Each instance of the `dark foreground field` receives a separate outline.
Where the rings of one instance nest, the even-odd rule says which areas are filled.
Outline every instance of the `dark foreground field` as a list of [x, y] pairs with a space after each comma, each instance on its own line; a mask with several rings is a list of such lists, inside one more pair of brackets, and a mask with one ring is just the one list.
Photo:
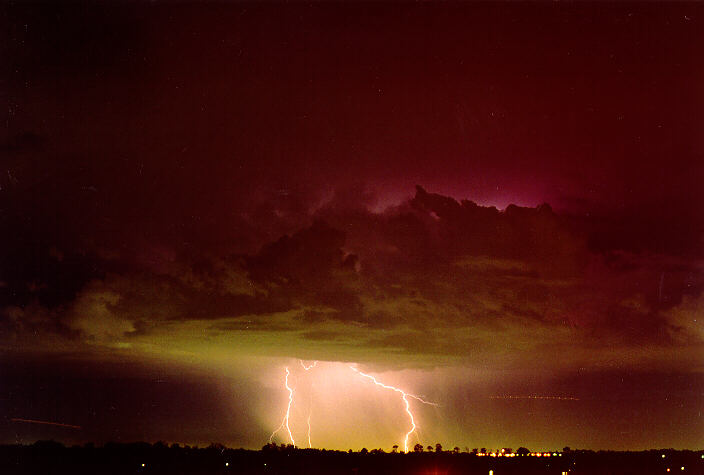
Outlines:
[[502, 457], [477, 456], [471, 453], [416, 453], [406, 454], [375, 452], [344, 452], [286, 447], [276, 448], [266, 447], [260, 451], [229, 449], [219, 446], [197, 448], [140, 443], [130, 444], [107, 444], [102, 447], [83, 446], [67, 448], [55, 442], [39, 442], [29, 446], [0, 446], [0, 474], [206, 474], [467, 474], [500, 475], [563, 474], [618, 475], [625, 474], [704, 474], [704, 452], [657, 450], [641, 452], [607, 452], [575, 451], [565, 452], [561, 456], [539, 457], [526, 456]]

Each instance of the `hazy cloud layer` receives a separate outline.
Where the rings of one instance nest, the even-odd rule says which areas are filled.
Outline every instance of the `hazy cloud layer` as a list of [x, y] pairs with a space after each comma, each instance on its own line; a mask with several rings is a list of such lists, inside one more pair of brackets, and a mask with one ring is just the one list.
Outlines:
[[[406, 366], [462, 365], [518, 369], [540, 363], [547, 371], [591, 367], [688, 367], [698, 372], [703, 345], [701, 305], [703, 263], [700, 255], [679, 256], [655, 254], [651, 250], [593, 247], [590, 223], [554, 213], [547, 204], [534, 208], [511, 206], [501, 211], [431, 193], [419, 186], [413, 199], [378, 214], [363, 206], [334, 199], [305, 218], [310, 224], [263, 245], [252, 255], [209, 249], [178, 253], [166, 241], [138, 261], [105, 251], [81, 258], [96, 270], [92, 276], [71, 273], [77, 261], [66, 257], [74, 251], [51, 247], [36, 268], [56, 270], [22, 280], [22, 274], [5, 275], [4, 340], [5, 349], [43, 351], [55, 346], [90, 352], [103, 345], [118, 351], [156, 352], [173, 355], [202, 352], [218, 357], [251, 353], [333, 360], [362, 360], [379, 365]], [[74, 293], [65, 292], [59, 300], [48, 299], [60, 281], [56, 275], [69, 275]], [[27, 346], [29, 333], [53, 343]], [[20, 287], [24, 292], [6, 292]]]
[[[376, 399], [348, 377], [349, 361], [382, 375], [443, 402], [419, 416], [425, 434], [444, 443], [575, 445], [608, 448], [678, 444], [689, 447], [703, 439], [701, 417], [704, 286], [703, 34], [704, 6], [692, 3], [554, 3], [232, 4], [57, 2], [4, 4], [0, 18], [3, 65], [0, 96], [7, 110], [0, 137], [0, 386], [0, 415], [75, 421], [89, 438], [181, 437], [192, 441], [230, 434], [222, 440], [259, 448], [278, 423], [283, 365], [300, 367], [295, 359], [319, 360], [330, 391], [316, 402], [338, 423], [341, 404], [348, 404], [351, 432], [331, 426], [325, 444], [345, 447], [360, 424], [352, 418]], [[370, 428], [356, 443], [388, 443], [407, 422], [391, 394], [385, 411], [369, 412]], [[491, 399], [494, 394], [576, 394], [581, 401], [541, 403]], [[14, 442], [22, 431], [6, 424], [0, 439]], [[32, 428], [28, 439], [55, 436]], [[185, 419], [178, 406], [193, 409]]]

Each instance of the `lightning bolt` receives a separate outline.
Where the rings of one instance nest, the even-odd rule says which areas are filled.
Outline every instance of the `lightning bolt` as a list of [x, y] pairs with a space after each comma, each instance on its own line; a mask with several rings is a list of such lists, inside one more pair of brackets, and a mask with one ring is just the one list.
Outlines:
[[[362, 372], [352, 365], [348, 367], [361, 376], [370, 380], [376, 385], [400, 394], [405, 406], [405, 410], [410, 422], [410, 430], [405, 434], [404, 443], [404, 451], [408, 453], [408, 445], [410, 436], [415, 433], [417, 438], [417, 427], [413, 413], [412, 414], [409, 398], [415, 399], [421, 403], [438, 407], [438, 404], [425, 400], [423, 397], [406, 392], [399, 388], [385, 384], [379, 381], [373, 376]], [[280, 425], [270, 436], [269, 441], [271, 443], [275, 435], [285, 427], [291, 442], [295, 447], [295, 443], [290, 426], [290, 418], [294, 397], [294, 389], [289, 384], [290, 370], [286, 366], [285, 373], [284, 386], [289, 394], [287, 409]], [[311, 428], [312, 404], [313, 394], [311, 389], [308, 415], [307, 420], [307, 430], [308, 448], [312, 447], [311, 438]], [[307, 366], [303, 360], [299, 360], [301, 367], [307, 372], [316, 367], [319, 361], [315, 361]]]
[[[313, 394], [312, 396], [312, 389], [310, 393], [309, 408], [309, 412], [307, 420], [307, 424], [308, 432], [307, 430], [308, 444], [309, 448], [312, 448], [310, 433], [311, 435], [311, 423], [310, 423], [312, 412], [312, 402]], [[314, 361], [311, 365], [306, 366], [303, 360], [298, 360], [305, 371], [308, 371], [317, 366], [318, 361]]]
[[308, 366], [307, 367], [303, 361], [304, 360], [299, 360], [300, 363], [304, 370], [308, 371], [313, 368], [317, 366], [318, 361], [314, 361], [313, 363]]
[[292, 444], [295, 446], [295, 442], [290, 429], [289, 422], [290, 412], [293, 401], [293, 388], [290, 387], [288, 381], [290, 372], [287, 366], [285, 369], [286, 373], [285, 382], [285, 386], [289, 393], [289, 397], [287, 409], [284, 417], [281, 424], [271, 435], [269, 439], [270, 444], [275, 435], [285, 426]]
[[370, 375], [363, 373], [353, 366], [350, 366], [351, 369], [360, 375], [370, 380], [376, 385], [386, 389], [394, 391], [401, 394], [403, 402], [405, 403], [405, 410], [410, 420], [411, 425], [411, 429], [406, 433], [404, 441], [404, 451], [408, 453], [408, 441], [410, 436], [416, 429], [415, 420], [410, 408], [410, 403], [408, 399], [409, 397], [415, 399], [424, 404], [432, 405], [437, 407], [438, 405], [435, 403], [427, 401], [420, 397], [406, 392], [396, 387], [387, 385], [380, 382]]

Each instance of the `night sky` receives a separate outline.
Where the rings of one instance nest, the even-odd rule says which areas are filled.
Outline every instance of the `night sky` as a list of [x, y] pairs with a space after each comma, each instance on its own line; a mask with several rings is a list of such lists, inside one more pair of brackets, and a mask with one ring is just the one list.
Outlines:
[[[281, 423], [289, 397], [283, 381], [288, 367], [295, 400], [289, 422], [297, 444], [305, 447], [309, 415], [312, 446], [341, 449], [401, 445], [409, 424], [399, 394], [376, 387], [349, 366], [438, 404], [411, 403], [419, 428], [410, 441], [443, 446], [616, 449], [701, 448], [704, 430], [704, 5], [671, 3], [267, 4], [72, 3], [67, 5], [4, 3], [0, 12], [0, 100], [6, 104], [0, 142], [0, 444], [50, 439], [71, 443], [144, 440], [260, 448]], [[16, 419], [57, 422], [81, 428], [23, 422]], [[279, 431], [273, 441], [289, 442], [287, 433]], [[298, 360], [319, 365], [306, 372]]]

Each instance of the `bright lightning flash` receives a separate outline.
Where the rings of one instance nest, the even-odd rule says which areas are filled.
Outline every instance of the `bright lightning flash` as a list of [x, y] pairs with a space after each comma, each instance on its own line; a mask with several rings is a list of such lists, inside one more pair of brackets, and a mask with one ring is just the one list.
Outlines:
[[285, 386], [289, 393], [289, 397], [287, 409], [283, 420], [281, 424], [271, 435], [269, 439], [270, 444], [275, 435], [285, 426], [292, 444], [295, 446], [295, 442], [290, 429], [289, 421], [291, 408], [293, 401], [293, 388], [290, 387], [288, 381], [290, 372], [287, 366], [285, 369], [286, 373], [285, 382]]
[[[311, 439], [311, 421], [310, 423], [312, 412], [312, 391], [310, 394], [309, 411], [307, 421], [307, 426], [308, 432], [307, 430], [308, 444], [309, 448], [312, 448]], [[299, 360], [301, 365], [305, 371], [309, 371], [311, 369], [317, 366], [318, 361], [315, 361], [311, 364], [307, 366], [305, 364], [302, 360]]]
[[[280, 426], [270, 435], [269, 442], [271, 443], [275, 435], [285, 426], [292, 444], [296, 445], [290, 427], [290, 415], [293, 402], [294, 389], [289, 385], [289, 380], [290, 372], [288, 367], [285, 368], [286, 374], [284, 384], [285, 387], [289, 393], [289, 397], [288, 404], [285, 415]], [[312, 399], [309, 408], [309, 412], [307, 421], [308, 429], [307, 435], [309, 448], [312, 447], [310, 435], [311, 433], [311, 426], [310, 422], [312, 410]], [[306, 365], [302, 360], [298, 360], [305, 371], [308, 371], [317, 366], [318, 361], [314, 361], [311, 365]]]
[[317, 366], [318, 361], [315, 361], [311, 364], [307, 366], [305, 364], [302, 360], [299, 360], [300, 363], [304, 370], [308, 371], [313, 368]]
[[408, 441], [410, 436], [416, 429], [415, 419], [411, 411], [410, 404], [408, 399], [409, 397], [417, 400], [422, 403], [430, 405], [437, 406], [437, 404], [427, 401], [418, 396], [410, 394], [396, 387], [384, 384], [378, 381], [372, 376], [364, 373], [352, 366], [350, 366], [351, 369], [362, 376], [371, 380], [375, 384], [380, 387], [400, 393], [405, 404], [405, 410], [409, 417], [411, 424], [411, 429], [406, 433], [404, 441], [404, 451], [408, 453]]

